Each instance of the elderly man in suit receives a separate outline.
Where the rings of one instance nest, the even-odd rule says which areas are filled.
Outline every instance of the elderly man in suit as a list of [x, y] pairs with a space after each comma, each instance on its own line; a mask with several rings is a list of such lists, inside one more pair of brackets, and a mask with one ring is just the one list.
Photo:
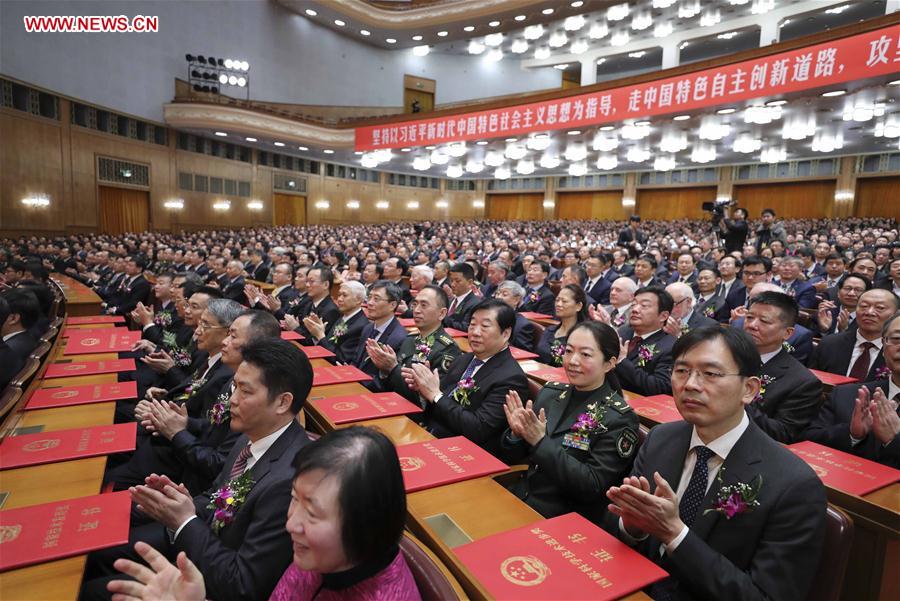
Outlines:
[[536, 312], [548, 315], [553, 315], [555, 298], [550, 288], [546, 283], [550, 273], [550, 265], [543, 261], [534, 261], [527, 268], [522, 285], [526, 290], [526, 295], [518, 310], [522, 312]]
[[[284, 517], [290, 504], [295, 454], [310, 440], [296, 419], [311, 389], [313, 374], [309, 360], [296, 346], [280, 339], [253, 343], [243, 350], [243, 361], [234, 376], [235, 389], [230, 406], [231, 428], [241, 433], [211, 489], [205, 493], [192, 498], [185, 487], [164, 477], [152, 476], [144, 484], [133, 489], [132, 498], [155, 522], [131, 529], [127, 546], [108, 549], [92, 554], [81, 600], [109, 598], [104, 586], [113, 576], [112, 561], [120, 557], [138, 558], [132, 549], [136, 541], [145, 541], [173, 561], [182, 550], [190, 557], [206, 580], [208, 598], [227, 601], [267, 598], [293, 557], [291, 539], [284, 527]], [[236, 479], [252, 483], [227, 524], [209, 507], [211, 495], [226, 485], [234, 485]]]
[[[799, 458], [766, 435], [744, 412], [759, 392], [759, 353], [743, 331], [714, 326], [698, 328], [681, 337], [673, 349], [672, 385], [676, 406], [685, 420], [653, 427], [637, 456], [631, 476], [609, 490], [610, 512], [619, 518], [608, 527], [670, 573], [671, 577], [650, 587], [652, 598], [677, 600], [743, 598], [805, 599], [812, 583], [824, 539], [826, 502], [824, 487], [815, 473]], [[734, 489], [750, 504], [735, 511], [723, 504]]]
[[723, 323], [728, 321], [729, 313], [726, 304], [726, 297], [725, 292], [721, 285], [721, 278], [718, 269], [712, 266], [702, 266], [698, 269], [697, 282], [697, 296], [695, 306], [695, 312]]
[[[535, 333], [534, 324], [520, 313], [516, 311], [515, 320], [515, 324], [510, 342], [511, 346], [531, 352], [533, 352], [535, 345]], [[525, 294], [524, 288], [516, 282], [512, 280], [506, 280], [499, 285], [493, 297], [503, 300], [515, 310], [520, 304]]]
[[515, 322], [515, 311], [500, 299], [488, 299], [481, 302], [472, 313], [468, 341], [473, 351], [456, 357], [443, 376], [439, 377], [437, 371], [422, 363], [413, 363], [402, 369], [402, 375], [408, 387], [417, 392], [425, 411], [422, 417], [422, 424], [436, 437], [464, 436], [490, 452], [498, 455], [500, 447], [500, 437], [507, 425], [504, 409], [506, 396], [509, 391], [515, 391], [522, 397], [528, 396], [528, 384], [526, 375], [510, 353], [508, 345]]
[[666, 291], [672, 296], [674, 305], [672, 311], [663, 328], [665, 332], [677, 338], [689, 331], [698, 327], [713, 325], [718, 325], [716, 321], [696, 310], [696, 301], [693, 289], [688, 283], [676, 282], [666, 286]]
[[360, 345], [361, 337], [364, 329], [369, 323], [362, 309], [362, 305], [366, 300], [366, 293], [364, 285], [357, 281], [349, 281], [341, 284], [336, 300], [336, 304], [341, 314], [340, 318], [329, 324], [323, 321], [321, 317], [312, 313], [304, 319], [304, 324], [310, 334], [309, 338], [314, 343], [335, 353], [336, 359], [339, 363], [347, 364], [352, 362]]
[[30, 330], [41, 315], [37, 298], [32, 291], [24, 288], [14, 288], [4, 292], [0, 299], [0, 335], [2, 339], [0, 346], [0, 387], [5, 387], [24, 366], [28, 357], [38, 345], [39, 341]]

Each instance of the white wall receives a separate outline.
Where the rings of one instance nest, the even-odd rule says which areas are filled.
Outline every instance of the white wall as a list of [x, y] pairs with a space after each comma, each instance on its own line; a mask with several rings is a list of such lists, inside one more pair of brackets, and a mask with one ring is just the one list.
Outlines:
[[[515, 60], [486, 65], [480, 57], [434, 54], [417, 58], [408, 50], [384, 50], [356, 42], [265, 0], [82, 1], [0, 0], [0, 73], [66, 95], [156, 121], [162, 121], [162, 106], [174, 96], [174, 77], [187, 78], [186, 53], [238, 58], [251, 62], [251, 99], [279, 102], [355, 106], [401, 106], [404, 73], [437, 80], [437, 104], [559, 87], [560, 72], [552, 68], [524, 71]], [[158, 15], [159, 33], [25, 33], [24, 15], [121, 15]]]

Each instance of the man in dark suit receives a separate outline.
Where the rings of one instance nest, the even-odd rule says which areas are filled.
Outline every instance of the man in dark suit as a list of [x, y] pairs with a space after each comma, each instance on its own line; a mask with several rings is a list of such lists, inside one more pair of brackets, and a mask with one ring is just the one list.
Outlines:
[[481, 289], [482, 297], [487, 299], [493, 297], [499, 285], [506, 280], [509, 273], [509, 267], [501, 261], [494, 261], [487, 266], [487, 279], [486, 283], [482, 285]]
[[[166, 477], [149, 477], [146, 484], [135, 488], [132, 497], [155, 522], [131, 529], [128, 546], [109, 549], [91, 554], [87, 577], [100, 576], [86, 582], [82, 590], [82, 600], [108, 598], [104, 584], [113, 577], [112, 561], [119, 557], [137, 558], [132, 549], [136, 541], [143, 541], [158, 549], [172, 561], [184, 551], [205, 578], [207, 597], [226, 601], [267, 598], [292, 559], [292, 542], [283, 524], [291, 498], [294, 456], [309, 440], [296, 418], [308, 395], [313, 377], [310, 362], [297, 347], [283, 340], [268, 340], [252, 344], [243, 349], [243, 361], [234, 376], [236, 386], [230, 405], [231, 428], [241, 433], [211, 489], [192, 499], [184, 485], [175, 485]], [[234, 510], [231, 522], [224, 525], [208, 507], [211, 495], [238, 478], [252, 483]]]
[[524, 286], [526, 295], [517, 311], [524, 312], [535, 312], [549, 315], [553, 315], [555, 298], [550, 288], [545, 284], [550, 272], [550, 267], [548, 263], [541, 261], [535, 261], [526, 269]]
[[403, 294], [403, 299], [408, 305], [413, 299], [409, 286], [402, 279], [408, 269], [408, 262], [403, 257], [395, 256], [384, 261], [383, 268], [383, 278], [396, 284], [401, 290]]
[[900, 309], [900, 300], [890, 291], [879, 289], [871, 289], [861, 295], [857, 304], [856, 317], [858, 327], [841, 333], [828, 335], [822, 338], [809, 361], [809, 368], [857, 378], [861, 383], [878, 379], [875, 374], [884, 369], [885, 361], [882, 349], [882, 330], [886, 321]]
[[658, 277], [656, 276], [658, 265], [656, 258], [650, 254], [642, 254], [636, 259], [634, 267], [634, 272], [632, 278], [639, 288], [654, 286], [661, 286], [662, 284]]
[[[268, 298], [263, 298], [263, 293], [257, 292], [258, 296], [251, 299], [251, 308], [270, 311], [279, 319], [283, 319], [285, 311], [300, 294], [293, 284], [294, 276], [293, 269], [289, 263], [284, 262], [274, 266], [269, 273], [271, 275], [272, 283], [275, 287], [271, 294]], [[248, 286], [248, 290], [254, 290], [254, 286]]]
[[617, 249], [612, 252], [613, 258], [613, 262], [611, 266], [612, 270], [617, 273], [619, 277], [629, 277], [633, 276], [634, 266], [626, 262], [628, 258], [628, 254], [627, 250]]
[[815, 324], [817, 331], [821, 336], [849, 330], [856, 330], [858, 326], [856, 322], [856, 309], [860, 296], [867, 291], [872, 289], [872, 284], [869, 278], [861, 274], [851, 272], [842, 277], [837, 286], [828, 290], [823, 301], [819, 303]]
[[308, 302], [299, 303], [288, 309], [284, 319], [285, 328], [296, 332], [305, 337], [300, 343], [307, 345], [313, 344], [309, 339], [310, 334], [302, 320], [310, 314], [316, 314], [324, 324], [334, 324], [340, 317], [340, 311], [331, 298], [331, 290], [334, 276], [332, 271], [327, 268], [317, 268], [308, 270], [306, 279]]
[[461, 262], [455, 264], [450, 268], [449, 277], [449, 284], [454, 296], [443, 322], [445, 328], [452, 328], [463, 331], [467, 330], [474, 307], [482, 300], [473, 293], [474, 273], [472, 266], [467, 263]]
[[106, 303], [106, 313], [112, 315], [127, 315], [136, 308], [138, 302], [145, 302], [151, 290], [151, 284], [142, 276], [146, 265], [146, 260], [140, 255], [126, 257], [125, 264], [125, 278], [121, 281], [118, 293]]
[[651, 287], [638, 290], [635, 294], [629, 321], [633, 334], [627, 337], [627, 357], [618, 364], [615, 369], [624, 390], [643, 395], [671, 394], [670, 378], [672, 364], [671, 349], [676, 339], [662, 330], [673, 308], [673, 298], [662, 287]]
[[725, 295], [721, 291], [721, 280], [718, 269], [712, 266], [704, 266], [698, 270], [697, 281], [697, 296], [695, 306], [695, 311], [704, 316], [726, 324], [728, 320], [728, 312]]
[[501, 435], [507, 425], [504, 409], [506, 394], [514, 390], [523, 398], [528, 397], [528, 378], [509, 352], [508, 344], [515, 322], [515, 311], [500, 299], [488, 299], [481, 302], [474, 310], [468, 340], [473, 352], [461, 355], [451, 364], [446, 374], [440, 377], [426, 365], [415, 363], [402, 369], [402, 375], [409, 387], [417, 392], [425, 411], [421, 418], [423, 425], [436, 437], [464, 436], [495, 455], [499, 453]]
[[304, 325], [310, 334], [309, 338], [312, 343], [327, 349], [335, 353], [335, 360], [342, 364], [350, 364], [356, 355], [360, 345], [363, 331], [369, 323], [361, 307], [366, 299], [366, 293], [363, 284], [357, 281], [347, 281], [340, 286], [336, 301], [341, 317], [328, 325], [317, 314], [311, 314], [304, 319]]
[[695, 310], [696, 301], [693, 290], [689, 284], [681, 282], [676, 282], [668, 285], [665, 289], [673, 299], [673, 308], [663, 328], [665, 332], [676, 338], [691, 330], [699, 327], [719, 324], [714, 320]]
[[762, 430], [778, 441], [787, 444], [795, 442], [817, 413], [821, 402], [822, 383], [805, 367], [790, 355], [783, 345], [790, 337], [799, 311], [795, 300], [782, 292], [765, 291], [752, 297], [744, 322], [744, 331], [750, 335], [761, 357], [762, 366], [758, 375], [761, 382], [759, 394], [747, 407], [747, 413]]
[[629, 219], [628, 227], [622, 229], [619, 233], [616, 246], [627, 248], [629, 253], [632, 257], [636, 257], [642, 252], [646, 243], [646, 234], [639, 229], [640, 223], [640, 216], [636, 215], [632, 215]]
[[804, 433], [803, 438], [900, 469], [900, 417], [897, 412], [897, 406], [900, 401], [900, 313], [895, 313], [884, 325], [882, 339], [887, 372], [863, 384], [849, 384], [835, 388], [827, 399], [818, 415]]
[[697, 271], [694, 257], [690, 252], [685, 252], [678, 255], [676, 263], [676, 271], [667, 279], [667, 284], [679, 282], [689, 285], [691, 288], [696, 289]]
[[[672, 575], [649, 588], [652, 598], [677, 600], [743, 598], [806, 599], [818, 565], [825, 532], [826, 497], [824, 487], [814, 472], [799, 458], [764, 434], [744, 412], [760, 389], [756, 375], [761, 360], [751, 341], [738, 329], [715, 327], [698, 328], [679, 339], [673, 350], [675, 360], [672, 381], [675, 403], [685, 421], [654, 426], [638, 453], [631, 476], [608, 491], [611, 513], [619, 518], [608, 523], [609, 529]], [[741, 497], [757, 494], [748, 508], [733, 510], [723, 506], [731, 489], [740, 483], [750, 489]]]
[[609, 267], [612, 260], [610, 253], [599, 253], [587, 259], [585, 268], [588, 280], [585, 286], [585, 291], [594, 303], [602, 305], [609, 304], [609, 296], [612, 283], [620, 276]]
[[397, 352], [408, 334], [394, 314], [402, 298], [402, 292], [395, 283], [381, 280], [373, 284], [367, 298], [367, 307], [369, 322], [364, 328], [354, 355], [351, 364], [360, 369], [371, 376], [372, 380], [363, 383], [369, 390], [380, 392], [384, 390], [378, 377], [378, 367], [371, 361], [367, 351], [367, 341], [371, 339], [378, 344], [387, 346]]
[[812, 285], [801, 279], [801, 275], [803, 264], [802, 260], [798, 257], [784, 257], [779, 266], [779, 277], [773, 281], [778, 285], [790, 296], [795, 299], [800, 307], [806, 309], [815, 308], [818, 303], [816, 296], [816, 292]]
[[737, 287], [737, 282], [733, 285], [730, 292], [726, 297], [726, 303], [730, 316], [732, 311], [740, 307], [746, 308], [748, 304], [748, 294], [756, 284], [770, 281], [771, 277], [772, 263], [767, 257], [759, 257], [754, 256], [744, 259], [741, 274], [741, 279], [742, 287]]
[[[535, 333], [534, 324], [520, 313], [516, 311], [516, 319], [511, 340], [510, 345], [533, 353], [535, 345]], [[494, 297], [506, 302], [514, 310], [519, 306], [526, 291], [516, 281], [508, 280], [500, 284], [500, 285], [495, 293]]]
[[261, 282], [266, 282], [270, 271], [269, 267], [264, 261], [264, 255], [262, 251], [258, 249], [254, 249], [250, 251], [250, 264], [246, 270], [248, 275], [249, 279]]
[[0, 335], [2, 339], [0, 346], [0, 388], [5, 387], [19, 372], [24, 366], [29, 356], [38, 345], [39, 341], [30, 330], [40, 315], [39, 307], [37, 299], [33, 292], [24, 288], [14, 288], [5, 291], [0, 298]]
[[242, 274], [243, 270], [243, 264], [237, 260], [232, 260], [227, 263], [226, 272], [228, 279], [228, 284], [222, 289], [223, 297], [234, 301], [245, 306], [249, 303], [245, 293], [245, 280]]

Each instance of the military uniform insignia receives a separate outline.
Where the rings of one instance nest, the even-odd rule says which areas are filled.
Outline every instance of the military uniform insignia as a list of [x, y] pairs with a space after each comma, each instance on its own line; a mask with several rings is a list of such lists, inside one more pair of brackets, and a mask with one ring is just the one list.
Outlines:
[[454, 357], [450, 354], [444, 354], [440, 364], [440, 369], [445, 372], [448, 370], [454, 359]]
[[454, 340], [446, 334], [442, 334], [439, 338], [439, 339], [444, 345], [449, 346], [455, 344]]
[[629, 429], [624, 429], [616, 441], [616, 449], [620, 457], [627, 459], [633, 455], [637, 447], [638, 437], [636, 433]]
[[633, 411], [633, 408], [625, 401], [619, 398], [615, 398], [608, 404], [621, 414], [629, 413], [627, 412]]

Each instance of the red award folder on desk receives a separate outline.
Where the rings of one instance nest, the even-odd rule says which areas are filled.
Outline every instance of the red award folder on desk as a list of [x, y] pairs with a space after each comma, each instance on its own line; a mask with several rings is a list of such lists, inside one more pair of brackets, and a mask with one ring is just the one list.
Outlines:
[[0, 572], [87, 553], [94, 550], [126, 544], [128, 540], [131, 500], [128, 490], [114, 493], [96, 495], [0, 511], [0, 541], [2, 548], [0, 555]]
[[94, 316], [75, 316], [65, 318], [65, 325], [108, 324], [114, 324], [125, 323], [125, 317], [116, 315], [98, 315]]
[[491, 536], [457, 547], [453, 551], [488, 592], [490, 597], [498, 599], [535, 600], [560, 599], [603, 601], [621, 598], [666, 577], [667, 573], [651, 561], [578, 514], [571, 513]]
[[136, 445], [136, 422], [122, 424], [106, 425], [36, 433], [17, 436], [7, 436], [0, 445], [0, 470], [65, 461], [134, 450]]
[[306, 355], [308, 359], [323, 358], [328, 358], [335, 357], [335, 354], [331, 351], [323, 347], [319, 346], [302, 346], [301, 349]]
[[352, 382], [366, 381], [371, 380], [371, 376], [353, 366], [331, 366], [329, 367], [318, 367], [314, 368], [314, 375], [313, 386], [319, 386]]
[[398, 394], [393, 392], [371, 393], [308, 400], [334, 424], [341, 424], [377, 418], [418, 413], [423, 411], [419, 406], [410, 402]]
[[532, 320], [541, 320], [554, 319], [553, 316], [537, 312], [521, 312], [520, 314], [527, 319]]
[[70, 338], [73, 334], [85, 337], [92, 335], [115, 333], [121, 334], [130, 331], [124, 327], [103, 327], [103, 324], [90, 324], [98, 327], [80, 328], [64, 328], [60, 334], [65, 338]]
[[25, 406], [24, 410], [30, 410], [51, 408], [137, 398], [137, 385], [135, 381], [121, 383], [101, 384], [38, 389], [34, 392]]
[[281, 339], [290, 341], [293, 340], [301, 340], [305, 337], [292, 330], [281, 331], [280, 335]]
[[405, 328], [413, 327], [417, 327], [413, 318], [398, 318], [398, 321], [401, 326]]
[[628, 404], [631, 405], [637, 414], [658, 423], [665, 423], [677, 421], [681, 421], [683, 418], [676, 408], [673, 397], [666, 395], [655, 395], [646, 397], [637, 397], [628, 399]]
[[527, 372], [528, 377], [529, 375], [541, 380], [553, 382], [568, 383], [568, 379], [564, 367], [547, 367], [536, 370]]
[[509, 467], [465, 437], [459, 436], [397, 446], [397, 450], [403, 475], [405, 487], [407, 493], [506, 471]]
[[848, 493], [861, 496], [882, 488], [900, 480], [900, 470], [815, 443], [806, 441], [786, 446], [812, 468], [826, 486]]
[[54, 363], [49, 365], [44, 375], [44, 379], [48, 379], [65, 377], [102, 374], [133, 371], [137, 368], [134, 359], [122, 359], [114, 360], [62, 363]]
[[444, 330], [447, 334], [453, 338], [468, 337], [467, 331], [464, 331], [453, 328], [444, 328]]
[[124, 331], [120, 328], [110, 328], [102, 330], [87, 330], [83, 332], [75, 330], [71, 332], [66, 344], [64, 355], [122, 352], [130, 351], [134, 344], [141, 339], [141, 331]]
[[515, 360], [524, 360], [537, 358], [539, 355], [536, 354], [517, 347], [510, 346], [509, 348], [512, 356]]
[[857, 382], [859, 381], [855, 378], [819, 370], [809, 369], [824, 385], [837, 386]]

